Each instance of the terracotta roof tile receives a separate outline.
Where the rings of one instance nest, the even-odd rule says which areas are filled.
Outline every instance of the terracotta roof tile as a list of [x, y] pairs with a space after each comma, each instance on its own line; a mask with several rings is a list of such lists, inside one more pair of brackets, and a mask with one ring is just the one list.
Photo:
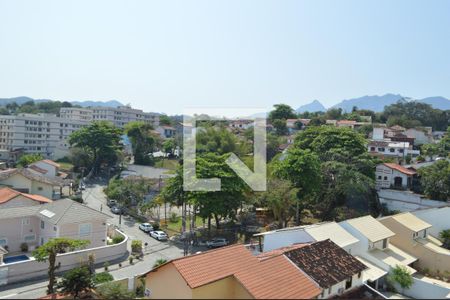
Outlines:
[[49, 203], [53, 201], [45, 197], [38, 195], [22, 193], [7, 187], [0, 189], [0, 203], [5, 203], [21, 195], [22, 196], [32, 200], [37, 201], [43, 203]]
[[307, 246], [292, 250], [285, 253], [288, 258], [309, 276], [313, 279], [323, 288], [328, 288], [347, 279], [352, 276], [368, 268], [362, 263], [330, 240], [326, 240], [310, 244]]
[[397, 170], [399, 172], [408, 175], [412, 176], [417, 174], [418, 173], [414, 171], [406, 168], [400, 165], [393, 163], [384, 163], [384, 165], [391, 169]]
[[280, 255], [261, 260], [256, 257], [247, 249], [242, 245], [234, 245], [174, 260], [169, 262], [175, 266], [190, 287], [193, 289], [229, 276], [234, 276], [252, 296], [258, 299], [265, 298], [282, 298], [286, 299], [293, 298], [313, 298], [319, 295], [321, 291], [319, 287], [284, 256]]

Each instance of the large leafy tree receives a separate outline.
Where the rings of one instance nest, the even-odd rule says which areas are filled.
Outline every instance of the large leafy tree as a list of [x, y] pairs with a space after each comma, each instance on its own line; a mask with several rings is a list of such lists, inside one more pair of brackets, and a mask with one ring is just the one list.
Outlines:
[[314, 195], [318, 190], [321, 181], [320, 168], [320, 162], [318, 156], [310, 150], [305, 150], [295, 147], [288, 149], [286, 157], [277, 163], [274, 169], [274, 173], [277, 177], [289, 180], [297, 190], [296, 217], [296, 222], [298, 226], [300, 223], [300, 215], [302, 210], [308, 206], [308, 201], [312, 199]]
[[443, 159], [437, 161], [430, 166], [419, 169], [420, 181], [426, 195], [433, 199], [445, 201], [450, 200], [450, 161]]
[[47, 294], [53, 294], [55, 291], [55, 284], [56, 258], [58, 254], [64, 253], [78, 249], [83, 247], [90, 243], [88, 241], [82, 240], [78, 240], [66, 238], [55, 238], [49, 240], [49, 241], [35, 250], [32, 254], [36, 261], [41, 262], [47, 262], [48, 260], [49, 265], [48, 270], [48, 274], [49, 282], [47, 288]]
[[39, 161], [43, 159], [42, 155], [38, 154], [25, 154], [20, 157], [17, 163], [18, 166], [22, 167], [26, 167], [31, 164], [35, 162]]
[[61, 280], [57, 285], [58, 289], [63, 293], [68, 293], [73, 295], [74, 299], [78, 299], [81, 293], [88, 292], [96, 286], [94, 282], [93, 277], [88, 268], [89, 267], [83, 267], [75, 268], [66, 272], [63, 276]]
[[133, 150], [134, 160], [136, 164], [147, 165], [153, 165], [153, 160], [151, 154], [156, 149], [157, 141], [156, 135], [152, 133], [153, 127], [149, 124], [139, 121], [128, 123], [125, 127], [125, 131], [131, 141]]
[[295, 111], [289, 105], [283, 104], [276, 104], [275, 103], [274, 108], [275, 109], [270, 112], [268, 117], [270, 121], [284, 119], [284, 120], [296, 118], [297, 117]]
[[93, 162], [90, 174], [91, 175], [97, 172], [101, 163], [105, 162], [110, 164], [115, 162], [118, 157], [118, 153], [121, 148], [121, 129], [117, 128], [111, 123], [104, 121], [98, 121], [100, 122], [95, 122], [72, 133], [69, 138], [69, 142], [72, 147], [81, 148], [90, 153]]

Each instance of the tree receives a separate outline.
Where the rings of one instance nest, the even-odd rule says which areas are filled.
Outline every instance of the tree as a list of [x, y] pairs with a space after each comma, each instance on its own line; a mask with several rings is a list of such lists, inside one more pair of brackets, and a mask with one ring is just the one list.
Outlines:
[[26, 167], [31, 164], [35, 162], [39, 161], [43, 159], [42, 155], [38, 154], [25, 154], [20, 157], [17, 163], [18, 166], [22, 167]]
[[81, 293], [89, 291], [95, 287], [93, 277], [87, 267], [78, 267], [80, 268], [75, 268], [66, 272], [63, 276], [61, 281], [57, 285], [58, 289], [63, 293], [68, 293], [74, 296], [75, 299], [78, 299]]
[[35, 250], [32, 254], [36, 261], [41, 262], [49, 262], [48, 273], [49, 281], [47, 289], [47, 294], [52, 294], [56, 291], [54, 290], [55, 282], [56, 260], [57, 255], [63, 253], [77, 249], [81, 248], [89, 244], [89, 241], [69, 239], [70, 238], [56, 238], [48, 240], [49, 241]]
[[97, 288], [97, 292], [99, 293], [102, 298], [110, 300], [132, 299], [136, 298], [134, 292], [128, 290], [126, 286], [112, 282], [110, 282], [102, 285]]
[[149, 124], [139, 121], [128, 123], [125, 127], [125, 131], [131, 141], [133, 150], [134, 160], [136, 164], [147, 165], [153, 165], [154, 163], [151, 153], [152, 154], [156, 148], [157, 142], [156, 136], [152, 133], [153, 127]]
[[276, 119], [272, 121], [272, 124], [275, 130], [275, 133], [280, 136], [289, 134], [288, 133], [288, 128], [287, 130], [286, 120], [284, 119]]
[[118, 156], [117, 152], [121, 150], [121, 130], [110, 123], [105, 121], [96, 121], [87, 126], [80, 129], [72, 133], [69, 138], [69, 144], [73, 147], [81, 148], [90, 153], [93, 162], [91, 171], [89, 176], [96, 173], [103, 161], [109, 164], [113, 163], [117, 160]]
[[286, 227], [288, 223], [295, 214], [295, 210], [297, 201], [297, 191], [289, 181], [276, 178], [269, 178], [267, 185], [267, 191], [261, 193], [257, 195], [258, 199], [257, 201], [260, 206], [269, 208], [272, 211], [275, 221], [277, 221], [280, 228]]
[[443, 159], [437, 161], [432, 165], [427, 167], [421, 168], [417, 171], [419, 172], [421, 185], [424, 189], [424, 193], [429, 197], [436, 200], [446, 201], [450, 199], [450, 161]]
[[167, 153], [172, 153], [175, 148], [175, 140], [173, 139], [167, 139], [163, 142], [162, 147], [164, 152]]
[[271, 122], [275, 120], [284, 120], [297, 118], [296, 114], [293, 109], [289, 105], [283, 104], [276, 104], [275, 103], [274, 108], [275, 109], [270, 112], [268, 117]]
[[318, 156], [309, 150], [305, 150], [295, 147], [293, 147], [288, 150], [286, 157], [275, 165], [274, 174], [280, 178], [290, 180], [293, 185], [297, 190], [296, 217], [296, 222], [298, 226], [300, 223], [300, 213], [306, 206], [306, 200], [311, 198], [318, 188], [321, 182], [320, 169], [320, 164]]
[[166, 115], [160, 115], [159, 117], [159, 121], [160, 125], [170, 126], [172, 125], [172, 121], [170, 117]]
[[391, 274], [387, 277], [390, 282], [399, 284], [403, 290], [405, 289], [409, 289], [412, 285], [414, 281], [412, 276], [406, 267], [401, 265], [397, 265], [396, 267], [392, 269]]
[[106, 272], [103, 272], [95, 274], [93, 279], [95, 284], [97, 285], [100, 284], [113, 281], [114, 279], [114, 278], [110, 273]]

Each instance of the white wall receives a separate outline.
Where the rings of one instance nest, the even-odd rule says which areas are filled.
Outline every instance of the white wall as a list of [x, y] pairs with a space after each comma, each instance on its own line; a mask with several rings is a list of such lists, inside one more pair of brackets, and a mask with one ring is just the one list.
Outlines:
[[395, 286], [397, 291], [407, 296], [411, 297], [415, 299], [446, 299], [450, 292], [450, 288], [448, 288], [431, 283], [418, 278], [413, 277], [414, 282], [411, 288], [403, 290], [397, 283]]
[[386, 203], [388, 210], [398, 210], [402, 212], [407, 212], [427, 208], [440, 207], [448, 205], [446, 202], [439, 201], [427, 199], [418, 194], [413, 193], [408, 191], [402, 191], [387, 189], [383, 189], [378, 191], [378, 195], [381, 203]]
[[436, 208], [420, 210], [411, 213], [426, 222], [432, 225], [432, 227], [428, 229], [428, 233], [435, 237], [439, 237], [439, 233], [443, 230], [450, 229], [450, 207], [445, 207], [441, 208]]
[[288, 246], [292, 245], [296, 243], [307, 243], [316, 241], [312, 236], [307, 233], [302, 229], [292, 230], [280, 231], [265, 235], [264, 240], [263, 250], [264, 252], [279, 248]]

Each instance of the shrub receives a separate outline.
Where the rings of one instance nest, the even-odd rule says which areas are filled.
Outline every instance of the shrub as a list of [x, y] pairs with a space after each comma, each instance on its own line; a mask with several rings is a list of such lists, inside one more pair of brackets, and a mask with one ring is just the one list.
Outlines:
[[113, 244], [117, 244], [122, 242], [123, 240], [124, 242], [125, 237], [121, 235], [117, 235], [115, 236], [114, 236], [112, 240], [113, 242]]
[[176, 213], [174, 212], [172, 212], [169, 217], [169, 222], [173, 223], [177, 223], [178, 221], [178, 217]]
[[443, 243], [443, 247], [447, 249], [450, 249], [450, 229], [446, 229], [446, 230], [441, 231], [439, 235]]
[[129, 258], [129, 262], [132, 266], [133, 263], [133, 259], [134, 260], [133, 256], [130, 256]]
[[28, 244], [26, 243], [22, 243], [20, 246], [20, 248], [22, 252], [28, 252], [29, 248]]
[[102, 265], [104, 266], [104, 270], [107, 271], [108, 271], [108, 268], [110, 264], [108, 263], [110, 262], [106, 262]]
[[155, 231], [158, 231], [160, 228], [160, 224], [158, 223], [153, 223], [152, 226]]
[[100, 272], [102, 273], [95, 274], [94, 277], [94, 281], [97, 285], [102, 283], [109, 282], [114, 280], [113, 276], [110, 273], [106, 272]]
[[153, 268], [156, 268], [160, 266], [161, 265], [165, 264], [167, 261], [166, 259], [161, 258], [159, 259], [154, 263]]
[[405, 266], [401, 266], [397, 265], [392, 271], [392, 272], [388, 277], [388, 281], [399, 284], [403, 290], [408, 289], [412, 286], [413, 282], [413, 278], [412, 276], [406, 268]]
[[138, 240], [133, 240], [131, 244], [132, 253], [141, 253], [142, 251], [142, 241]]
[[74, 195], [70, 197], [70, 199], [77, 202], [82, 204], [83, 202], [83, 197], [82, 199], [81, 195]]

